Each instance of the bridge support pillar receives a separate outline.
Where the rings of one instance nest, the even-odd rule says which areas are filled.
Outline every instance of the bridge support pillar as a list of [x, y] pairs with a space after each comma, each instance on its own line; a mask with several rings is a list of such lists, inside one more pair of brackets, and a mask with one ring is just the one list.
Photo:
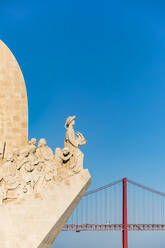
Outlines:
[[124, 248], [128, 248], [128, 237], [127, 222], [127, 178], [123, 178], [123, 223], [122, 238], [122, 245], [123, 243], [122, 247]]

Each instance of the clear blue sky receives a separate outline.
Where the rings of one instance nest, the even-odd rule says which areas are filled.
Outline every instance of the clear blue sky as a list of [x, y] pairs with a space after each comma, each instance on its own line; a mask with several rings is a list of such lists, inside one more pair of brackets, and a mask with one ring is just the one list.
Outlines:
[[[86, 0], [80, 1], [74, 0], [20, 1], [0, 0], [0, 37], [14, 53], [22, 69], [26, 82], [29, 104], [29, 137], [45, 137], [52, 148], [62, 147], [64, 138], [64, 125], [66, 117], [73, 114], [77, 115], [76, 129], [84, 134], [88, 142], [83, 149], [85, 156], [85, 167], [89, 168], [92, 176], [92, 188], [100, 186], [125, 176], [132, 179], [165, 192], [165, 58], [165, 1], [154, 0]], [[104, 244], [104, 248], [111, 247], [116, 248], [120, 247], [115, 236], [121, 234], [111, 234], [81, 234], [77, 236], [70, 234], [61, 234], [56, 243], [56, 248], [68, 248], [89, 248], [93, 245], [97, 248]], [[158, 240], [160, 234], [156, 234], [151, 246], [149, 234], [131, 234], [132, 240], [137, 240], [131, 247], [151, 247], [164, 248], [165, 240], [162, 233], [162, 242]], [[110, 246], [111, 240], [115, 242]], [[79, 245], [75, 242], [79, 239]]]

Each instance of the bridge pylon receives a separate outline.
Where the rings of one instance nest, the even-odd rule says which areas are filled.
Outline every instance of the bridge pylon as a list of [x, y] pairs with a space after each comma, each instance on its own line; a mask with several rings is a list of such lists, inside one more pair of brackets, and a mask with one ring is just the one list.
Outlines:
[[122, 247], [124, 248], [128, 248], [128, 235], [127, 220], [127, 178], [123, 178], [122, 180], [123, 186], [123, 207], [122, 205], [123, 211], [123, 215], [122, 217], [123, 221], [122, 225], [123, 223], [122, 236]]

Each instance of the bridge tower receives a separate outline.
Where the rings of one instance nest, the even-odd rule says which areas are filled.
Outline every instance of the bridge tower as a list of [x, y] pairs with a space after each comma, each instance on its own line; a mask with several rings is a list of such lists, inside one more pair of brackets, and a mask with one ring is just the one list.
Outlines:
[[127, 222], [127, 178], [123, 178], [122, 182], [123, 184], [123, 223], [122, 238], [122, 245], [123, 243], [122, 247], [124, 248], [128, 248], [128, 237]]

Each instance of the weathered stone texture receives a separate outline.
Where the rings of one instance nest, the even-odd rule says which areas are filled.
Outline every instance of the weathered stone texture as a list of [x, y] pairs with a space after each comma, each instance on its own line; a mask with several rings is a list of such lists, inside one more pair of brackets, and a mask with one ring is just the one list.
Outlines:
[[59, 233], [62, 230], [63, 226], [70, 216], [76, 206], [86, 191], [90, 184], [91, 180], [88, 170], [82, 170], [80, 173], [70, 178], [64, 182], [60, 182], [56, 184], [53, 190], [45, 191], [45, 196], [42, 198], [36, 196], [36, 200], [29, 198], [29, 199], [18, 204], [17, 202], [11, 202], [10, 204], [2, 205], [0, 207], [0, 217], [1, 221], [0, 230], [0, 247], [5, 248], [51, 248], [52, 244]]
[[[10, 51], [1, 40], [0, 42], [0, 165], [0, 229], [0, 248], [50, 248], [59, 233], [91, 183], [91, 177], [88, 171], [83, 169], [83, 163], [84, 155], [79, 148], [79, 146], [85, 145], [86, 141], [83, 135], [79, 132], [75, 132], [73, 127], [75, 123], [75, 116], [71, 116], [67, 118], [65, 126], [66, 132], [64, 148], [56, 148], [55, 155], [46, 144], [46, 140], [42, 138], [38, 143], [34, 137], [28, 143], [28, 107], [26, 89], [22, 73], [16, 60]], [[4, 145], [6, 142], [6, 148], [4, 154]]]
[[11, 149], [16, 147], [20, 148], [26, 144], [28, 139], [28, 109], [26, 89], [24, 79], [22, 73], [16, 60], [13, 55], [4, 43], [0, 40], [0, 142], [6, 142], [6, 149], [5, 156]]

